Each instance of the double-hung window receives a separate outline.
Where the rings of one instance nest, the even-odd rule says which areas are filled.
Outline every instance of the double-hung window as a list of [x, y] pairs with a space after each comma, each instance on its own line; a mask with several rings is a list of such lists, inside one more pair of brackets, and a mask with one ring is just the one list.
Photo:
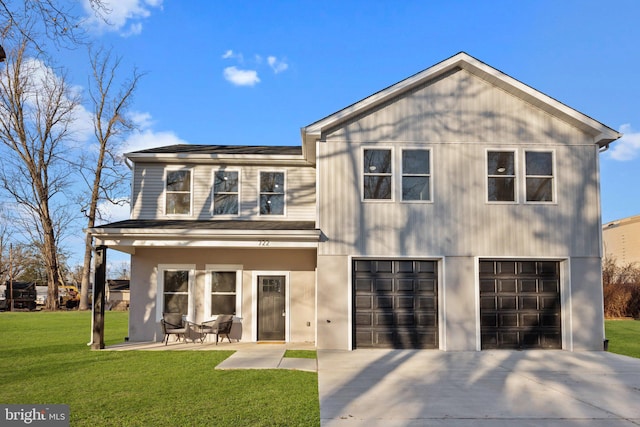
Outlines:
[[430, 151], [422, 149], [408, 149], [402, 151], [402, 201], [431, 201], [431, 178]]
[[526, 187], [526, 202], [553, 202], [553, 183], [554, 179], [553, 168], [553, 157], [551, 152], [546, 152], [530, 151], [525, 153]]
[[487, 154], [487, 163], [488, 179], [487, 183], [488, 193], [488, 202], [516, 202], [516, 182], [515, 155], [515, 151], [489, 151]]
[[162, 313], [179, 313], [187, 318], [191, 318], [193, 314], [193, 299], [194, 265], [160, 265], [158, 277], [158, 297], [157, 295], [158, 318], [162, 318]]
[[260, 181], [259, 186], [260, 190], [259, 203], [259, 209], [260, 215], [284, 215], [285, 211], [285, 172], [262, 171], [264, 172], [260, 172]]
[[191, 170], [170, 170], [166, 172], [165, 199], [165, 213], [168, 215], [189, 215], [191, 212]]
[[219, 170], [214, 172], [213, 199], [213, 215], [238, 215], [239, 209], [239, 175], [238, 171], [233, 171]]
[[363, 198], [366, 200], [392, 200], [392, 158], [391, 149], [365, 149], [363, 152]]
[[241, 266], [207, 266], [207, 274], [205, 284], [205, 291], [207, 295], [205, 303], [205, 316], [211, 317], [221, 314], [232, 314], [237, 316], [241, 316], [240, 309], [240, 288]]

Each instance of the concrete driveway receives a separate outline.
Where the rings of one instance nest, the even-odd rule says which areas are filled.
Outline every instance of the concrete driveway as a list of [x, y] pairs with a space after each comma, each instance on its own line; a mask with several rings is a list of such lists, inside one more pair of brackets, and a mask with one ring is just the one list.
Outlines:
[[502, 426], [640, 426], [640, 360], [603, 352], [571, 352], [547, 350], [513, 351], [452, 352], [405, 350], [370, 350], [340, 351], [318, 350], [318, 375], [322, 426], [471, 426], [475, 427]]

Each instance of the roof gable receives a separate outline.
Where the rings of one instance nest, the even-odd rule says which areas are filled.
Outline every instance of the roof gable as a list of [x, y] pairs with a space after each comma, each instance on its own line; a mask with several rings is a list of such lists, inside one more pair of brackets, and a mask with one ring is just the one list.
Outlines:
[[494, 86], [499, 88], [516, 97], [562, 120], [592, 136], [595, 143], [602, 147], [621, 137], [620, 133], [582, 113], [581, 113], [484, 63], [463, 52], [450, 58], [374, 94], [316, 122], [302, 129], [303, 144], [312, 145], [313, 141], [321, 139], [330, 131], [389, 102], [433, 81], [443, 78], [460, 70], [464, 70]]

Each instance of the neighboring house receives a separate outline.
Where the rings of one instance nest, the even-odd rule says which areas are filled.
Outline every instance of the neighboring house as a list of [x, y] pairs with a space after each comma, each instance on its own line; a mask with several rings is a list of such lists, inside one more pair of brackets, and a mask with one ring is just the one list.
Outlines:
[[117, 279], [115, 280], [107, 280], [106, 295], [106, 301], [110, 310], [128, 310], [130, 303], [130, 281], [127, 279]]
[[603, 225], [603, 246], [604, 256], [613, 260], [620, 266], [636, 263], [640, 267], [640, 215], [630, 217], [609, 222]]
[[160, 321], [163, 311], [179, 311], [196, 323], [223, 313], [235, 313], [243, 341], [308, 341], [325, 350], [379, 347], [475, 350], [498, 348], [561, 348], [569, 350], [602, 350], [604, 340], [601, 275], [601, 230], [598, 153], [622, 135], [614, 130], [462, 52], [302, 129], [302, 145], [273, 147], [177, 145], [128, 153], [127, 158], [133, 165], [132, 219], [92, 229], [97, 245], [131, 253], [131, 297], [129, 335], [131, 341], [162, 340]]

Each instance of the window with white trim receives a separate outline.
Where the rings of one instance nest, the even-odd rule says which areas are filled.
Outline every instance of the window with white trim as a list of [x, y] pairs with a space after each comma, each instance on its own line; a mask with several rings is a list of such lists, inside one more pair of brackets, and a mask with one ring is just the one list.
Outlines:
[[184, 316], [188, 315], [190, 311], [189, 308], [190, 270], [182, 269], [164, 269], [162, 272], [162, 313], [180, 313]]
[[366, 200], [392, 200], [392, 153], [391, 149], [363, 149], [363, 199]]
[[554, 179], [553, 166], [553, 152], [525, 151], [526, 199], [527, 202], [553, 202], [553, 183]]
[[260, 181], [259, 186], [260, 190], [259, 201], [259, 209], [260, 215], [284, 215], [285, 211], [285, 176], [284, 172], [262, 171], [260, 174]]
[[515, 159], [515, 151], [487, 151], [487, 170], [488, 176], [487, 187], [488, 191], [487, 198], [489, 202], [516, 202], [516, 182]]
[[243, 316], [241, 311], [242, 265], [206, 265], [204, 313], [206, 318], [214, 317], [220, 314], [232, 314], [239, 317]]
[[431, 201], [431, 177], [430, 154], [430, 150], [420, 149], [406, 149], [402, 151], [402, 201]]
[[165, 213], [168, 215], [190, 215], [191, 211], [191, 170], [181, 169], [183, 170], [169, 170], [166, 172], [165, 191]]
[[238, 215], [239, 209], [239, 172], [237, 171], [218, 170], [214, 172], [213, 199], [213, 215]]

